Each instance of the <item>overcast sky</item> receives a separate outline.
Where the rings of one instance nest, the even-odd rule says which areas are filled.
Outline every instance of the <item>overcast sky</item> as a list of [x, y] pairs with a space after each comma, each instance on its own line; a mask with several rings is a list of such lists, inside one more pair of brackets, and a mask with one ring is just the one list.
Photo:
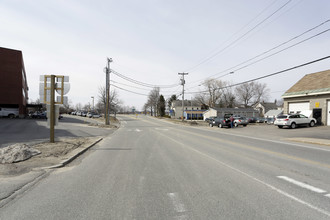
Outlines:
[[[0, 0], [0, 47], [22, 50], [27, 76], [30, 100], [35, 101], [39, 95], [39, 76], [45, 74], [66, 75], [70, 77], [71, 90], [67, 95], [74, 105], [78, 103], [85, 104], [91, 103], [91, 96], [98, 97], [98, 87], [106, 85], [104, 69], [107, 57], [112, 57], [111, 69], [134, 80], [153, 85], [178, 85], [172, 88], [161, 89], [161, 93], [167, 98], [172, 94], [181, 94], [178, 72], [189, 72], [186, 78], [186, 93], [185, 98], [190, 99], [193, 95], [188, 93], [201, 90], [200, 83], [210, 77], [216, 77], [234, 84], [283, 70], [330, 55], [330, 21], [330, 0], [206, 0], [202, 1], [190, 0], [123, 0], [119, 1], [107, 0], [58, 0], [54, 1], [46, 0]], [[330, 58], [310, 65], [260, 80], [263, 83], [267, 83], [271, 96], [269, 101], [280, 99], [281, 95], [306, 74], [330, 69]], [[110, 77], [114, 85], [129, 91], [116, 88], [120, 98], [125, 105], [142, 109], [151, 88], [133, 84], [112, 73]], [[270, 57], [240, 69], [240, 68], [266, 56]], [[237, 67], [237, 65], [257, 56], [257, 58]], [[265, 52], [282, 44], [283, 45], [266, 53]], [[234, 74], [226, 75], [234, 70]]]

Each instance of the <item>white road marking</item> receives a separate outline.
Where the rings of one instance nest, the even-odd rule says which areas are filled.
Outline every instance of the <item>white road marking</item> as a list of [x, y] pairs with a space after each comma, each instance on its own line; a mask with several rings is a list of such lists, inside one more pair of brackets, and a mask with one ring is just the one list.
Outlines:
[[143, 131], [139, 129], [135, 129], [135, 131], [139, 132]]
[[172, 202], [174, 206], [176, 212], [181, 213], [186, 211], [184, 205], [180, 200], [177, 193], [170, 193], [166, 194], [168, 195]]
[[164, 128], [154, 128], [157, 130], [168, 131], [168, 129]]
[[325, 196], [330, 198], [330, 194], [326, 194]]
[[291, 178], [284, 176], [276, 176], [279, 178], [287, 181], [291, 183], [301, 187], [317, 193], [325, 193], [326, 191], [322, 189], [309, 185], [299, 181], [297, 181]]
[[179, 220], [185, 220], [189, 219], [187, 215], [181, 215], [179, 216], [175, 216], [174, 219]]
[[[238, 134], [228, 133], [230, 132], [220, 131], [221, 132], [214, 130], [210, 129], [209, 132], [216, 133], [220, 134], [219, 133], [227, 135], [240, 137], [257, 140], [268, 142], [276, 143], [281, 144], [289, 145], [298, 147], [303, 148], [311, 149], [314, 150], [318, 150], [323, 151], [330, 152], [330, 150], [329, 149], [321, 148], [315, 146], [311, 147], [309, 146], [303, 145], [287, 142], [273, 140], [261, 138], [248, 136]], [[194, 127], [190, 127], [188, 128], [195, 129], [205, 131], [205, 128]], [[169, 121], [168, 123], [170, 123]]]
[[295, 201], [325, 215], [329, 217], [330, 217], [330, 212], [327, 211], [321, 208], [319, 208], [292, 195], [286, 192], [279, 189], [274, 186], [263, 181], [247, 173], [229, 165], [215, 158], [195, 149], [186, 145], [185, 144], [163, 134], [159, 134], [164, 136], [168, 139], [166, 140], [171, 140], [176, 143], [177, 143], [182, 146], [182, 147], [187, 148], [213, 161], [237, 172], [261, 184], [277, 192], [282, 195]]

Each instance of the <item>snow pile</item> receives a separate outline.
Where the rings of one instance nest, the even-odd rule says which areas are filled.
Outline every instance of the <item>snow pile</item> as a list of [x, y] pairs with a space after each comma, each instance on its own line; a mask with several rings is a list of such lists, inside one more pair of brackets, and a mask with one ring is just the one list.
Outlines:
[[11, 163], [13, 163], [26, 160], [32, 157], [33, 156], [40, 154], [41, 152], [37, 150], [32, 148], [29, 146], [25, 144], [15, 144], [7, 147], [3, 148], [0, 149], [0, 164]]

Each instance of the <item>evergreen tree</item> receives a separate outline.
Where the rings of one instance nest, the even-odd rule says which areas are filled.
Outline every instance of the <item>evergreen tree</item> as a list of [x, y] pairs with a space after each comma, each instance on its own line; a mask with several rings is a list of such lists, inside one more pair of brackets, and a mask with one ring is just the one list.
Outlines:
[[159, 116], [163, 117], [165, 114], [165, 100], [163, 95], [160, 95], [159, 100], [158, 110]]

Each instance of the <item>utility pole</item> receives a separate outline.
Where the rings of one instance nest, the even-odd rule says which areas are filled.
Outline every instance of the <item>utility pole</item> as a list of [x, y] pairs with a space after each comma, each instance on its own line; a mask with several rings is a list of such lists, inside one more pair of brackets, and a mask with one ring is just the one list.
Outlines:
[[184, 121], [184, 86], [185, 82], [184, 77], [186, 75], [188, 75], [188, 73], [184, 73], [184, 72], [182, 73], [178, 73], [178, 75], [182, 75], [181, 82], [182, 87], [183, 85], [182, 89], [183, 87], [182, 92], [182, 121]]
[[109, 116], [110, 108], [109, 98], [110, 84], [110, 71], [111, 73], [110, 66], [110, 62], [112, 62], [112, 58], [107, 58], [107, 67], [105, 68], [106, 70], [106, 109], [105, 113], [106, 115], [105, 120], [105, 124], [108, 125], [110, 124]]
[[192, 120], [193, 112], [192, 105], [193, 107], [192, 102], [192, 95], [191, 98], [191, 123], [193, 119]]

